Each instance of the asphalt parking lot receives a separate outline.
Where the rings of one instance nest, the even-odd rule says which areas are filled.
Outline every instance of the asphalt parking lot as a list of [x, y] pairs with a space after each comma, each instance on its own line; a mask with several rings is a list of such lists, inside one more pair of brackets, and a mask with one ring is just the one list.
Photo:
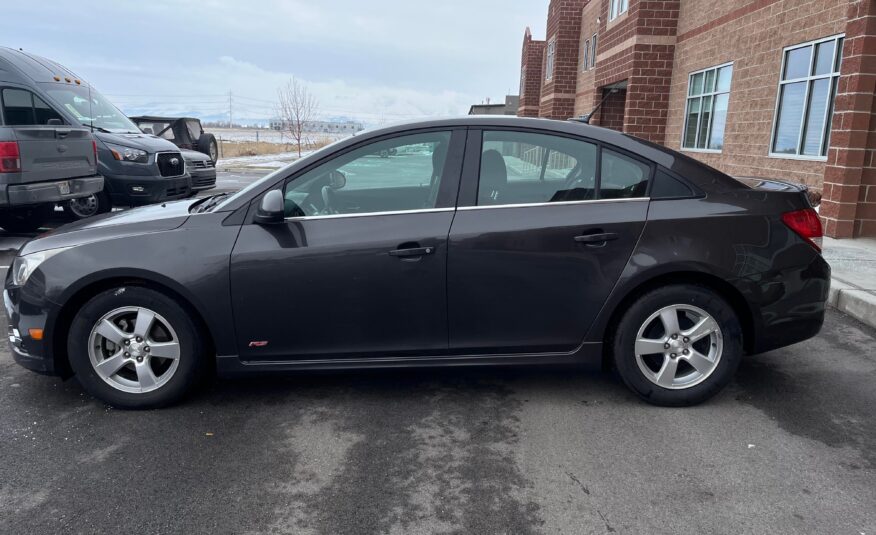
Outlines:
[[802, 344], [745, 360], [733, 385], [706, 405], [684, 409], [657, 408], [640, 403], [612, 374], [545, 368], [410, 371], [297, 375], [235, 381], [212, 381], [180, 406], [159, 411], [129, 412], [113, 410], [87, 396], [75, 381], [37, 376], [17, 366], [7, 351], [0, 353], [0, 533], [516, 533], [827, 533], [874, 534], [876, 524], [876, 331], [832, 311], [820, 336]]

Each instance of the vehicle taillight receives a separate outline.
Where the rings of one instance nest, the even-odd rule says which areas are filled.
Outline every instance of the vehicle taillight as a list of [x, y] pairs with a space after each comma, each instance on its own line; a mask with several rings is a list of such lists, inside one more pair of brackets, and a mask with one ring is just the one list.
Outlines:
[[0, 142], [0, 173], [7, 173], [20, 172], [21, 170], [19, 146], [17, 142]]
[[823, 228], [819, 217], [813, 208], [808, 208], [782, 214], [782, 220], [788, 227], [814, 247], [820, 252], [822, 248]]
[[92, 139], [93, 151], [95, 166], [97, 163], [97, 148], [96, 141]]

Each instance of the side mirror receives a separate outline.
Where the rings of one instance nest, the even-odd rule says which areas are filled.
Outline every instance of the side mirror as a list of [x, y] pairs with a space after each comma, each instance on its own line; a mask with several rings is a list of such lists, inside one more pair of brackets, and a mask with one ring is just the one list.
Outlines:
[[265, 195], [261, 200], [254, 219], [254, 222], [261, 225], [271, 225], [280, 224], [285, 221], [285, 206], [283, 194], [280, 190], [272, 190]]
[[52, 118], [47, 120], [47, 126], [62, 126], [63, 124], [62, 120], [57, 118]]

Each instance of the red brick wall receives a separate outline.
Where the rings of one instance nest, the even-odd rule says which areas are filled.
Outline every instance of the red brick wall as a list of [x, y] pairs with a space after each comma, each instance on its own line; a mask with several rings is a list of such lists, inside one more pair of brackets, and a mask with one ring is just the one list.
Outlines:
[[[552, 79], [544, 81], [542, 86], [540, 116], [557, 119], [567, 119], [573, 116], [575, 111], [575, 97], [578, 77], [581, 30], [581, 15], [584, 4], [589, 0], [552, 0], [549, 7], [546, 38], [548, 46], [552, 40], [556, 40], [556, 52]], [[545, 59], [545, 68], [547, 68], [547, 59]]]
[[521, 76], [525, 75], [525, 79], [521, 80], [521, 89], [518, 115], [522, 117], [535, 117], [539, 116], [542, 82], [544, 77], [543, 62], [546, 42], [533, 40], [530, 29], [527, 28], [524, 36], [521, 66]]
[[830, 148], [824, 176], [824, 200], [821, 212], [827, 234], [835, 237], [876, 236], [876, 99], [873, 94], [876, 90], [876, 2], [869, 0], [853, 0], [848, 4], [843, 63], [836, 101]]
[[626, 91], [622, 90], [610, 95], [606, 89], [602, 96], [605, 100], [597, 115], [591, 122], [592, 124], [619, 131], [623, 131], [626, 102]]
[[[675, 51], [665, 144], [670, 148], [681, 150], [689, 73], [731, 62], [733, 70], [723, 148], [722, 153], [684, 152], [733, 176], [750, 176], [795, 181], [821, 190], [825, 161], [769, 157], [769, 153], [783, 53], [785, 47], [845, 32], [847, 0], [726, 0], [716, 4], [713, 0], [683, 0], [679, 19], [679, 32]], [[711, 16], [707, 16], [712, 8], [720, 3], [720, 8]]]

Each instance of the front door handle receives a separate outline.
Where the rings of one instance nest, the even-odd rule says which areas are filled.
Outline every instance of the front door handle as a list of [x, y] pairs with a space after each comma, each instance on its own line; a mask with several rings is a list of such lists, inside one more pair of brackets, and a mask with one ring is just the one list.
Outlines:
[[435, 249], [434, 247], [418, 247], [416, 248], [404, 248], [390, 251], [388, 255], [401, 258], [413, 258], [420, 257], [434, 253]]
[[619, 237], [617, 233], [599, 233], [595, 234], [587, 234], [574, 237], [575, 242], [590, 245], [602, 245], [609, 241], [617, 240]]

